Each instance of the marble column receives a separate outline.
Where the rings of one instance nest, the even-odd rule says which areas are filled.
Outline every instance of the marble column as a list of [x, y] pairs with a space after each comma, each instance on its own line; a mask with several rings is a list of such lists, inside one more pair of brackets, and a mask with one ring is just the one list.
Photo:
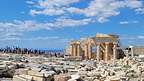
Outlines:
[[100, 59], [100, 43], [97, 43], [97, 57], [96, 55], [97, 58], [98, 63]]
[[113, 45], [113, 60], [116, 60], [117, 56], [117, 43], [114, 42]]
[[85, 44], [84, 53], [85, 53], [84, 56], [87, 60], [88, 54], [88, 48], [87, 44]]
[[75, 43], [75, 55], [77, 58], [78, 52], [77, 43], [76, 45]]
[[73, 56], [73, 45], [71, 43], [70, 51], [70, 55]]
[[76, 44], [75, 50], [76, 49], [75, 55], [78, 56], [78, 45]]
[[76, 54], [76, 48], [74, 43], [73, 45], [73, 55], [75, 58]]
[[134, 57], [134, 47], [132, 46], [130, 46], [131, 50], [131, 57]]
[[88, 59], [91, 59], [92, 57], [92, 48], [91, 44], [88, 44]]
[[105, 45], [106, 45], [105, 50], [105, 61], [107, 62], [109, 58], [108, 56], [109, 50], [109, 42], [106, 42]]
[[78, 44], [77, 47], [77, 55], [79, 58], [80, 54], [80, 44]]

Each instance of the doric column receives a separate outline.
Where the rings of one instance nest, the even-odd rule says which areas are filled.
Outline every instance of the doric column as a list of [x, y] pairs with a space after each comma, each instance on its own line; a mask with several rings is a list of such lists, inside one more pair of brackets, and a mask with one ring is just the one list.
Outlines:
[[91, 59], [92, 55], [92, 49], [91, 44], [88, 44], [88, 58]]
[[73, 45], [73, 55], [75, 58], [76, 54], [76, 47], [74, 43]]
[[70, 50], [70, 55], [73, 56], [73, 45], [71, 43]]
[[78, 53], [77, 49], [78, 51], [77, 44], [75, 44], [75, 45], [75, 55], [76, 57]]
[[117, 56], [117, 43], [115, 41], [113, 44], [113, 60], [116, 60]]
[[78, 44], [77, 47], [77, 56], [80, 56], [80, 44]]
[[97, 54], [96, 58], [97, 56], [97, 61], [101, 60], [100, 59], [100, 43], [97, 43]]
[[73, 55], [74, 53], [74, 48], [72, 43], [71, 46], [71, 56], [75, 56]]
[[109, 56], [108, 58], [109, 48], [109, 42], [106, 42], [105, 45], [106, 45], [105, 50], [105, 61], [108, 61]]
[[135, 47], [131, 46], [130, 45], [131, 51], [131, 57], [134, 57], [134, 49], [133, 48]]
[[85, 53], [84, 56], [86, 59], [88, 56], [88, 48], [87, 44], [85, 44], [84, 53]]

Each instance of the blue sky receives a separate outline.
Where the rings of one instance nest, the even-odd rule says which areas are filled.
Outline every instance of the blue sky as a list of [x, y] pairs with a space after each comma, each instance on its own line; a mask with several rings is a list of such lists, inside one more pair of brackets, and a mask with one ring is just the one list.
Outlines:
[[120, 37], [121, 43], [123, 46], [130, 45], [144, 45], [144, 1], [142, 0], [0, 0], [0, 11], [1, 9], [0, 16], [0, 47], [11, 46], [17, 46], [30, 48], [47, 49], [61, 49], [65, 48], [69, 41], [73, 40], [77, 40], [81, 38], [95, 36], [96, 33], [115, 34], [119, 35]]

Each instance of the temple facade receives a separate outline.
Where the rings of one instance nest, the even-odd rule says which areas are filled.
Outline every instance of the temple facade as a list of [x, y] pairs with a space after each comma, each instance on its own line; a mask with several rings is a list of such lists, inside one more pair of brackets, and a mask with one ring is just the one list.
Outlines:
[[69, 57], [74, 58], [91, 59], [96, 59], [97, 61], [101, 61], [101, 60], [105, 61], [114, 60], [118, 58], [119, 58], [118, 52], [119, 46], [119, 37], [117, 35], [103, 34], [96, 34], [96, 36], [95, 37], [87, 38], [75, 41], [71, 41], [67, 49], [66, 50], [66, 54], [70, 55], [69, 56]]

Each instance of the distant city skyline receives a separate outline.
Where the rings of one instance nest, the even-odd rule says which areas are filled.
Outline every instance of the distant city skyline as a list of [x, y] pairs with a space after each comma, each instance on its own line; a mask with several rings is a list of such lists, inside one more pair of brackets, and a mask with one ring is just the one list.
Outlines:
[[144, 46], [144, 0], [0, 0], [0, 11], [1, 9], [0, 16], [0, 49], [1, 47], [12, 46], [17, 46], [26, 48], [47, 49], [64, 49], [68, 43], [69, 41], [87, 37], [92, 37], [96, 35], [96, 33], [115, 34], [120, 36], [120, 41], [122, 45], [122, 46], [133, 45], [140, 46]]

